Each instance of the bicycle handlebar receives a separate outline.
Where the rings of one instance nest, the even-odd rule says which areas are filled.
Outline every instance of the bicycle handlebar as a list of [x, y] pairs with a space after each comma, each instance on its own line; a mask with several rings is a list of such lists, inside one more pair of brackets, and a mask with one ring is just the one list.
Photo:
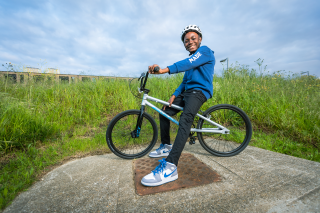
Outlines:
[[[141, 84], [140, 87], [142, 91], [143, 89], [144, 91], [145, 87], [148, 77], [149, 73], [148, 71], [146, 75], [143, 73], [142, 73], [140, 78], [142, 78], [141, 80]], [[154, 69], [155, 72], [158, 72], [160, 69], [159, 65], [158, 67], [157, 65]], [[143, 83], [143, 78], [145, 78], [144, 82]]]

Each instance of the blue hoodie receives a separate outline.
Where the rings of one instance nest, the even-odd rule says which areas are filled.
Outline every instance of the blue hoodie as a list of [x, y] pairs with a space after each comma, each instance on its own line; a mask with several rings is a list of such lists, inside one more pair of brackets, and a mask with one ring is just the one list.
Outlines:
[[194, 89], [197, 90], [201, 90], [207, 99], [211, 98], [213, 94], [213, 79], [215, 60], [214, 53], [211, 49], [206, 46], [200, 46], [195, 53], [188, 58], [181, 61], [177, 62], [172, 65], [168, 67], [170, 71], [170, 74], [173, 74], [181, 72], [185, 72], [181, 85], [177, 88], [173, 94], [177, 97], [179, 95], [186, 90]]

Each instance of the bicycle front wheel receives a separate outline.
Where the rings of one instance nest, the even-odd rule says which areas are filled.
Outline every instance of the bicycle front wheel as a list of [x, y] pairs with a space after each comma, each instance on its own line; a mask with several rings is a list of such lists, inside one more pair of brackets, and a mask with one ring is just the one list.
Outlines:
[[[246, 148], [249, 143], [251, 139], [252, 133], [252, 128], [251, 123], [248, 116], [239, 108], [235, 106], [227, 104], [221, 104], [212, 107], [205, 111], [203, 115], [216, 123], [221, 125], [225, 127], [230, 130], [229, 134], [221, 134], [204, 132], [200, 132], [197, 134], [200, 143], [205, 150], [214, 155], [222, 157], [226, 157], [233, 156], [238, 154]], [[214, 125], [202, 119], [200, 119], [197, 127], [198, 129], [207, 128], [219, 128]]]
[[158, 133], [157, 125], [153, 118], [148, 114], [144, 112], [139, 137], [133, 138], [131, 133], [135, 130], [137, 122], [140, 112], [140, 110], [129, 110], [121, 113], [115, 116], [108, 126], [106, 134], [106, 138], [108, 146], [113, 153], [122, 158], [128, 159], [132, 159], [141, 157], [148, 153], [153, 147], [157, 141]]

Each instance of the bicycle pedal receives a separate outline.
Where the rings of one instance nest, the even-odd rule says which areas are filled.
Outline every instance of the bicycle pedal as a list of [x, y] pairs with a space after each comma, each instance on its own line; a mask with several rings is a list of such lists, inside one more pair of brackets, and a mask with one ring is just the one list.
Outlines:
[[193, 138], [190, 138], [189, 144], [191, 145], [195, 144], [195, 137], [191, 137]]

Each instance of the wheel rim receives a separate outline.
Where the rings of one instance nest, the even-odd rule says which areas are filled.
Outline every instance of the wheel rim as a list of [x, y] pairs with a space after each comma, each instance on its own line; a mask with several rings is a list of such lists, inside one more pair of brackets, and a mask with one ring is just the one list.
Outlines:
[[[237, 110], [226, 108], [221, 108], [213, 111], [209, 113], [211, 120], [229, 129], [231, 134], [226, 134], [200, 133], [203, 142], [208, 149], [218, 154], [223, 154], [230, 155], [242, 149], [247, 143], [250, 128], [247, 123], [245, 119], [246, 119], [244, 115], [240, 114]], [[202, 119], [202, 128], [217, 128], [217, 127]]]
[[129, 114], [123, 116], [117, 121], [112, 130], [111, 135], [112, 145], [113, 149], [121, 155], [129, 157], [136, 157], [140, 155], [144, 155], [148, 150], [154, 138], [154, 133], [152, 124], [146, 116], [143, 117], [143, 119], [140, 132], [140, 136], [137, 138], [131, 138], [131, 132], [135, 129], [138, 116], [138, 114]]

